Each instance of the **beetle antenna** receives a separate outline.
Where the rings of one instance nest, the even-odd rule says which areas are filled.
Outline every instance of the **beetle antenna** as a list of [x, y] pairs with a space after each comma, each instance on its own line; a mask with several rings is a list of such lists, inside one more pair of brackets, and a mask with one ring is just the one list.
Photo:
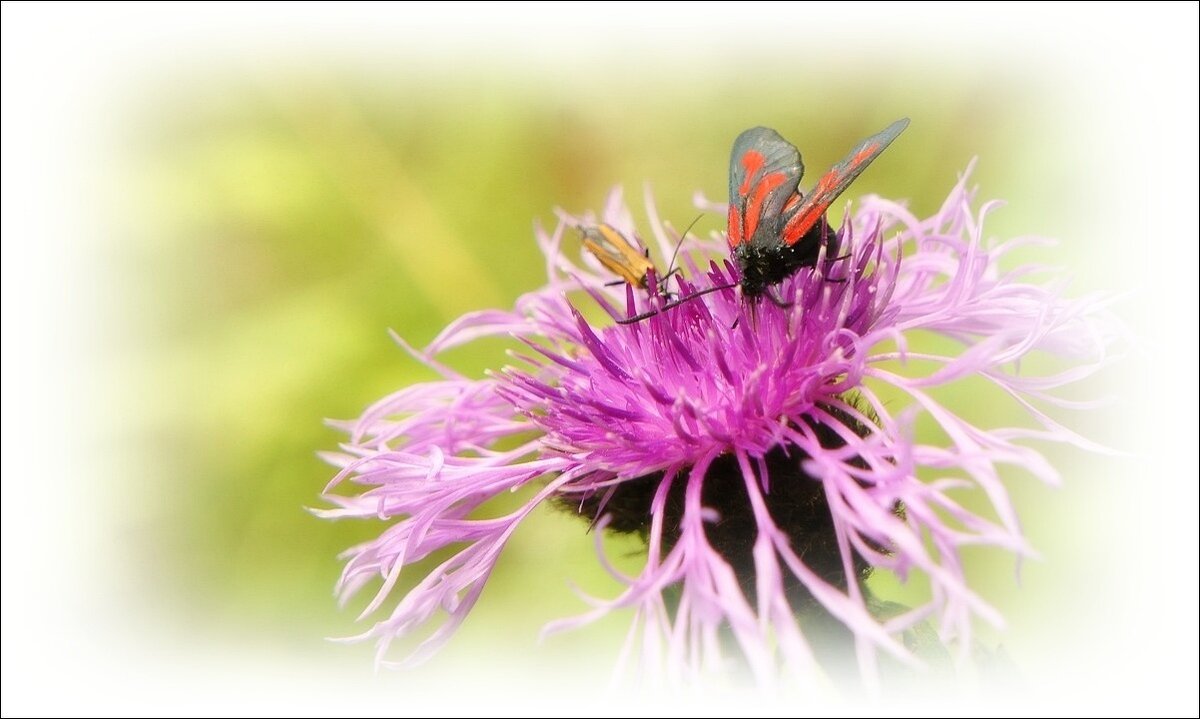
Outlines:
[[678, 256], [684, 240], [687, 235], [703, 215], [703, 212], [695, 217], [691, 223], [687, 227], [680, 236], [670, 260], [667, 272], [664, 276], [664, 280], [672, 275], [675, 271], [675, 263]]

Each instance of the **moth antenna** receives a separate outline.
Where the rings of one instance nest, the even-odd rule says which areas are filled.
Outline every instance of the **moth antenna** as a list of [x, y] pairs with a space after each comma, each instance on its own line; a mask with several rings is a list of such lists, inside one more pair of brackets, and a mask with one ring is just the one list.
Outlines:
[[617, 319], [615, 323], [624, 325], [633, 324], [671, 309], [690, 301], [716, 291], [738, 287], [738, 282], [710, 287], [693, 293], [687, 296], [666, 304], [661, 307], [641, 313], [632, 317], [621, 319]]

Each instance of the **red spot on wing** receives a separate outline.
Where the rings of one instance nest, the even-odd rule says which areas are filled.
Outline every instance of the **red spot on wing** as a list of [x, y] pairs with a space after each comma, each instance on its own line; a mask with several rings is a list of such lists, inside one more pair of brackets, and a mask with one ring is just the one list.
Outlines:
[[[877, 136], [868, 139], [867, 143], [851, 156], [821, 178], [812, 192], [803, 199], [803, 203], [783, 228], [782, 237], [785, 244], [793, 245], [800, 241], [817, 223], [854, 177], [858, 176], [862, 169], [881, 153], [884, 145], [891, 142], [907, 125], [907, 119], [895, 123]], [[786, 209], [790, 212], [799, 198], [798, 194], [787, 203]]]
[[793, 217], [785, 227], [782, 234], [784, 243], [790, 246], [796, 244], [816, 223], [824, 214], [830, 203], [826, 202], [811, 206], [808, 210]]
[[758, 150], [748, 150], [742, 157], [740, 162], [745, 170], [745, 177], [738, 191], [741, 196], [745, 197], [750, 192], [750, 184], [754, 176], [765, 164], [765, 158]]
[[736, 206], [730, 205], [728, 213], [728, 227], [727, 231], [728, 237], [728, 241], [731, 247], [735, 247], [742, 242], [744, 238], [741, 217], [739, 212]]
[[788, 177], [782, 172], [776, 172], [765, 176], [759, 184], [755, 187], [753, 196], [749, 200], [746, 210], [744, 237], [749, 238], [753, 236], [759, 222], [763, 203], [771, 191], [782, 185]]
[[793, 193], [784, 206], [783, 211], [785, 214], [794, 211], [803, 199], [799, 193]]
[[878, 152], [879, 148], [878, 143], [871, 143], [858, 152], [850, 161], [850, 165], [851, 169], [856, 168], [865, 162], [870, 160], [872, 156]]
[[[821, 177], [817, 185], [807, 198], [808, 203], [807, 207], [790, 219], [783, 229], [783, 240], [785, 244], [792, 245], [799, 241], [817, 222], [840, 193], [838, 187], [850, 172], [840, 172], [835, 168]], [[862, 153], [858, 153], [851, 161], [852, 166]]]
[[827, 173], [822, 177], [813, 191], [813, 195], [820, 198], [824, 195], [828, 194], [834, 190], [843, 176], [835, 170]]

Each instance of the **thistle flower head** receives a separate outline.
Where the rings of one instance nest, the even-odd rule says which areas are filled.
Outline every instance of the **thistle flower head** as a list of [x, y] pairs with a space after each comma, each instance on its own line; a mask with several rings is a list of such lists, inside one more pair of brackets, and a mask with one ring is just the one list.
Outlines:
[[[664, 309], [666, 287], [608, 286], [612, 276], [590, 256], [577, 263], [567, 246], [577, 225], [603, 221], [631, 237], [638, 235], [618, 191], [598, 218], [562, 216], [553, 232], [537, 232], [547, 265], [547, 284], [519, 298], [513, 310], [473, 312], [452, 323], [419, 355], [444, 378], [399, 390], [344, 426], [351, 437], [330, 459], [342, 468], [325, 493], [330, 517], [380, 517], [393, 522], [380, 537], [350, 550], [338, 591], [346, 598], [373, 582], [379, 585], [364, 615], [376, 618], [367, 633], [385, 653], [390, 642], [421, 627], [437, 626], [409, 659], [421, 659], [444, 642], [469, 613], [514, 528], [542, 503], [558, 503], [603, 530], [638, 534], [646, 541], [645, 563], [633, 577], [614, 572], [624, 589], [615, 596], [591, 599], [591, 610], [548, 627], [566, 629], [621, 609], [635, 625], [629, 641], [644, 666], [686, 679], [737, 657], [763, 682], [788, 671], [807, 678], [825, 659], [804, 618], [819, 615], [841, 629], [864, 676], [871, 677], [880, 653], [917, 665], [905, 634], [928, 622], [947, 646], [968, 648], [975, 618], [999, 624], [999, 614], [965, 582], [962, 548], [988, 544], [1023, 556], [1029, 549], [1000, 475], [1006, 465], [1056, 483], [1057, 473], [1026, 441], [1037, 439], [1092, 446], [1041, 411], [1058, 387], [1081, 379], [1102, 362], [1106, 343], [1097, 298], [1065, 299], [1058, 285], [1031, 281], [1031, 266], [1002, 271], [1003, 255], [1028, 240], [987, 242], [982, 222], [994, 203], [976, 210], [964, 177], [934, 216], [920, 220], [898, 203], [867, 197], [839, 230], [839, 254], [800, 270], [776, 287], [780, 302], [746, 303], [737, 288], [737, 269], [724, 257], [725, 238], [683, 239], [682, 272], [664, 283], [676, 297], [696, 297]], [[970, 377], [984, 381], [1032, 420], [1021, 427], [986, 427], [947, 408], [940, 390]], [[437, 361], [440, 352], [493, 335], [522, 340], [515, 364], [477, 380], [461, 376]], [[872, 570], [926, 578], [929, 599], [917, 607], [883, 611], [862, 582]], [[454, 553], [402, 597], [389, 596], [403, 568], [448, 547]], [[528, 484], [536, 488], [527, 503], [504, 517], [485, 517], [476, 510], [490, 499]], [[648, 196], [649, 235], [669, 257], [682, 238], [659, 220]], [[1022, 372], [1022, 359], [1041, 354], [1064, 356], [1072, 366], [1045, 374]], [[919, 441], [913, 428], [918, 419], [931, 421], [937, 441]], [[982, 493], [991, 509], [970, 511], [961, 500], [972, 492]], [[632, 325], [610, 322], [648, 311], [661, 310]], [[916, 351], [927, 337], [940, 337], [933, 351]]]

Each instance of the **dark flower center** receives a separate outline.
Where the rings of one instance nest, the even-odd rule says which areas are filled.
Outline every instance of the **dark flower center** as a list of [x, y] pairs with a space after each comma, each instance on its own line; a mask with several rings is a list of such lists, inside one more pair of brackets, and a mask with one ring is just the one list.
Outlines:
[[[774, 523], [789, 539], [793, 550], [808, 568], [826, 581], [844, 590], [847, 586], [847, 578], [823, 482], [805, 472], [802, 465], [809, 455], [794, 445], [780, 445], [769, 451], [764, 458], [768, 482], [762, 496]], [[721, 455], [710, 466], [703, 479], [701, 495], [703, 505], [719, 514], [717, 521], [705, 523], [705, 534], [710, 545], [731, 565], [748, 600], [755, 600], [755, 567], [752, 550], [758, 535], [758, 526], [742, 472], [734, 455]], [[557, 498], [557, 504], [591, 521], [608, 514], [608, 530], [622, 534], [636, 534], [648, 541], [651, 528], [651, 505], [665, 473], [657, 472], [620, 482], [610, 493], [598, 493], [582, 498], [568, 494]], [[672, 483], [665, 506], [663, 520], [663, 553], [669, 552], [679, 540], [689, 474], [684, 470]], [[811, 594], [791, 572], [783, 568], [784, 589], [794, 608], [800, 610], [812, 603]], [[846, 444], [833, 428], [817, 423], [809, 423], [823, 447], [832, 450]], [[871, 566], [855, 551], [852, 562], [856, 580], [861, 581], [869, 575]], [[864, 437], [868, 429], [847, 415], [841, 415], [844, 425]]]

